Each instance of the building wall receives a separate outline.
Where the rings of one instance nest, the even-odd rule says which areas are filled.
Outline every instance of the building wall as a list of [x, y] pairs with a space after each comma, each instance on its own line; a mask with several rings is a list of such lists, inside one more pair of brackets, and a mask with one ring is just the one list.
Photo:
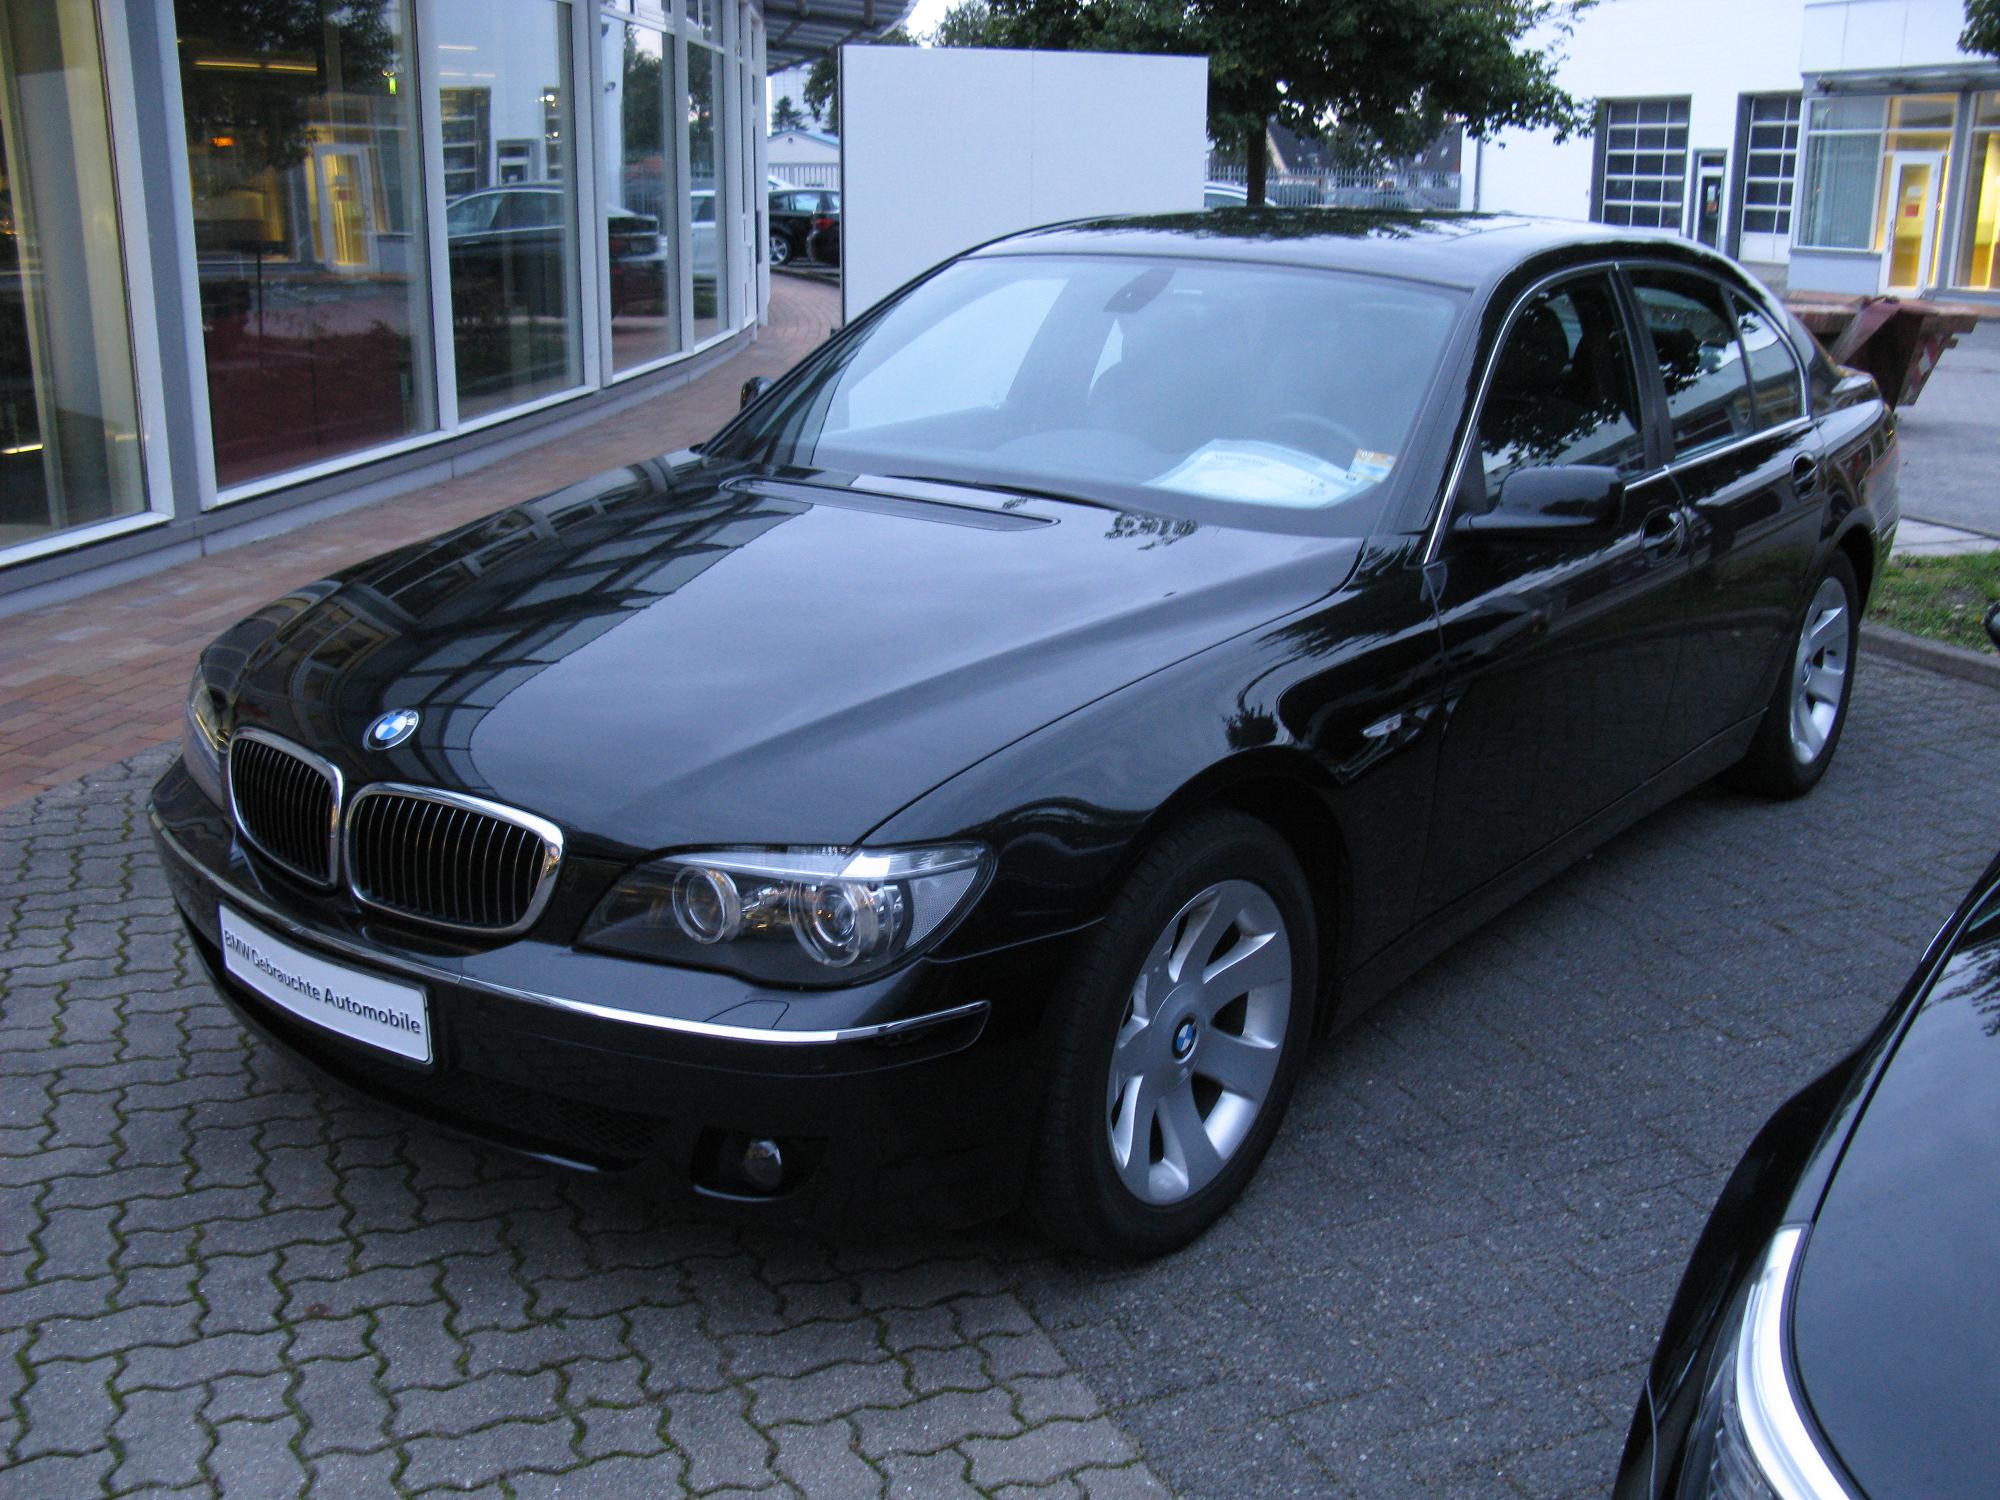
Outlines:
[[[1689, 151], [1720, 150], [1729, 153], [1733, 172], [1739, 94], [1786, 93], [1800, 88], [1798, 61], [1803, 23], [1800, 0], [1608, 0], [1586, 12], [1568, 43], [1560, 75], [1564, 87], [1580, 99], [1685, 96], [1690, 98]], [[1487, 142], [1468, 145], [1464, 203], [1489, 211], [1511, 211], [1581, 219], [1590, 218], [1595, 144], [1587, 138], [1557, 145], [1551, 132], [1508, 131]]]
[[1961, 0], [1803, 0], [1803, 22], [1799, 66], [1804, 74], [1857, 70], [1893, 70], [1955, 64], [1966, 60], [1956, 44], [1965, 22]]
[[[688, 378], [751, 338], [764, 309], [763, 21], [755, 0], [388, 0], [388, 51], [317, 5], [249, 15], [196, 0], [8, 0], [0, 9], [0, 474], [0, 615], [475, 468], [550, 433]], [[568, 371], [478, 405], [469, 397], [466, 317], [503, 350], [550, 337], [546, 308], [471, 306], [453, 203], [510, 183], [563, 198], [542, 250], [514, 254], [505, 295], [554, 264], [571, 321]], [[358, 438], [218, 460], [215, 432], [254, 436], [268, 404], [271, 431], [287, 434], [348, 420]], [[452, 168], [440, 91], [453, 88], [490, 97], [478, 144], [451, 160], [482, 162], [475, 182]], [[631, 107], [620, 102], [636, 81], [626, 28], [664, 43], [665, 77]], [[706, 108], [689, 108], [690, 57], [714, 59]], [[660, 144], [633, 146], [621, 108], [658, 118]], [[253, 138], [291, 110], [288, 153]]]

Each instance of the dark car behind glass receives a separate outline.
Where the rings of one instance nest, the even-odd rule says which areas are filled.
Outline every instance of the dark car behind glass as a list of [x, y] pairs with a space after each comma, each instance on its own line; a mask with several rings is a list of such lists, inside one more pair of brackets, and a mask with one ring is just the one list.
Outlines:
[[[834, 190], [790, 188], [772, 191], [769, 196], [769, 251], [771, 264], [781, 266], [800, 259], [823, 259], [836, 264], [839, 258], [839, 237], [840, 193]], [[830, 249], [830, 256], [819, 253]]]
[[639, 1170], [747, 1218], [869, 1224], [996, 1213], [1024, 1200], [1050, 1235], [1100, 1255], [1149, 1255], [1189, 1240], [1239, 1196], [1276, 1131], [1306, 1052], [1445, 946], [1615, 832], [1717, 774], [1773, 796], [1807, 793], [1832, 762], [1849, 700], [1858, 616], [1897, 526], [1895, 425], [1872, 381], [1841, 369], [1734, 263], [1674, 238], [1504, 217], [1227, 209], [1033, 230], [952, 260], [848, 325], [705, 444], [571, 487], [295, 591], [212, 644], [191, 683], [185, 756], [157, 787], [152, 816], [193, 945], [247, 1023], [354, 1086], [485, 1141], [600, 1171]]

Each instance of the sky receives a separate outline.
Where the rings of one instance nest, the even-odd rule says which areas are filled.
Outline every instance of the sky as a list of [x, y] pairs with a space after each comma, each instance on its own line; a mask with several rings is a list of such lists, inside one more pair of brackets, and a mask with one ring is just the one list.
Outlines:
[[921, 35], [935, 28], [948, 8], [952, 0], [919, 0], [904, 26], [914, 35]]

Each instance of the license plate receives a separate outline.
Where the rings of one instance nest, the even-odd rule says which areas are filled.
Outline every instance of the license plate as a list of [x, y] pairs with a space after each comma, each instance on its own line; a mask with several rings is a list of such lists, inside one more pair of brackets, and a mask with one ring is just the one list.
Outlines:
[[337, 964], [279, 939], [224, 907], [218, 912], [226, 970], [275, 1005], [320, 1028], [422, 1063], [433, 1057], [425, 991]]

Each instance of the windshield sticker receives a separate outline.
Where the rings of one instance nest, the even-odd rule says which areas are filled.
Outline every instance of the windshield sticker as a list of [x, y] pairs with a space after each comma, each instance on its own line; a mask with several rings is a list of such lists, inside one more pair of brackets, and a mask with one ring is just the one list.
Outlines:
[[[1218, 439], [1204, 444], [1176, 466], [1146, 482], [1150, 486], [1215, 498], [1305, 508], [1336, 505], [1378, 481], [1379, 475], [1361, 470], [1361, 454], [1355, 470], [1344, 469], [1291, 448], [1257, 441]], [[1367, 458], [1382, 459], [1383, 455], [1369, 454]], [[1379, 472], [1387, 474], [1386, 461]]]
[[1357, 448], [1352, 465], [1352, 471], [1356, 476], [1379, 484], [1388, 477], [1395, 460], [1395, 455]]

